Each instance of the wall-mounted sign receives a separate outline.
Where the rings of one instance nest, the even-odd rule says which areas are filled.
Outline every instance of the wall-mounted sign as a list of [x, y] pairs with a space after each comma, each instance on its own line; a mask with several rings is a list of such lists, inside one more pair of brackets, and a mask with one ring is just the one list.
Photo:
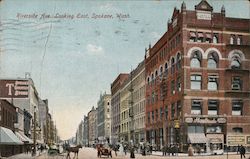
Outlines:
[[0, 98], [27, 98], [28, 96], [29, 85], [29, 81], [27, 80], [0, 80]]
[[233, 146], [244, 145], [247, 143], [245, 142], [246, 136], [244, 135], [227, 135], [227, 146]]
[[198, 10], [196, 14], [197, 18], [197, 19], [202, 20], [211, 20], [211, 12], [206, 12], [202, 11], [204, 12], [200, 11], [198, 13]]
[[188, 123], [194, 123], [207, 124], [211, 124], [222, 123], [226, 123], [226, 118], [215, 118], [199, 117], [195, 117], [191, 118], [193, 117], [189, 117], [185, 119], [185, 122]]

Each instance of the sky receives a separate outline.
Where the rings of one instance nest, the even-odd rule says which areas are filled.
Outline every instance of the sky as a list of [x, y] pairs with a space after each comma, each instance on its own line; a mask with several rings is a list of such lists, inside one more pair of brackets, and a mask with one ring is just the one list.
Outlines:
[[[174, 8], [180, 9], [181, 4], [183, 0], [136, 0], [138, 1], [126, 0], [113, 1], [99, 0], [90, 1], [82, 0], [2, 0], [0, 3], [0, 78], [11, 78], [24, 77], [26, 72], [30, 73], [39, 94], [42, 99], [48, 99], [50, 112], [55, 120], [59, 135], [64, 140], [74, 136], [78, 126], [83, 117], [90, 111], [92, 106], [96, 106], [101, 93], [110, 93], [110, 85], [120, 73], [128, 73], [133, 69], [144, 59], [145, 49], [150, 43], [152, 47], [167, 30], [167, 21], [171, 18]], [[213, 7], [215, 12], [220, 12], [222, 4], [224, 4], [227, 17], [250, 18], [250, 3], [246, 0], [207, 0]], [[188, 10], [194, 10], [194, 5], [198, 4], [201, 0], [184, 0], [186, 4]]]

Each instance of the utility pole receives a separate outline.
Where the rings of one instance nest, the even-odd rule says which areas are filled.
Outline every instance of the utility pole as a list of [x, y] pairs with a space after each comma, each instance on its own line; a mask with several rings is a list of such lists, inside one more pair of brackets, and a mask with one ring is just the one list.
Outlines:
[[36, 154], [36, 106], [34, 106], [34, 116], [33, 125], [34, 123], [33, 132], [33, 156], [37, 155]]

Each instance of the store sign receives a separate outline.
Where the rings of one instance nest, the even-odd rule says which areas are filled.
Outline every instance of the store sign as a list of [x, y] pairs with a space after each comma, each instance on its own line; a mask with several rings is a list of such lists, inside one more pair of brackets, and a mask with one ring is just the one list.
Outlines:
[[227, 145], [229, 146], [233, 146], [244, 145], [247, 143], [245, 142], [246, 136], [244, 135], [227, 135]]
[[208, 124], [213, 124], [222, 123], [226, 123], [226, 118], [212, 118], [212, 119], [204, 117], [196, 117], [194, 118], [186, 118], [185, 121], [187, 123], [193, 123]]
[[27, 98], [28, 96], [29, 84], [28, 80], [0, 80], [0, 98]]

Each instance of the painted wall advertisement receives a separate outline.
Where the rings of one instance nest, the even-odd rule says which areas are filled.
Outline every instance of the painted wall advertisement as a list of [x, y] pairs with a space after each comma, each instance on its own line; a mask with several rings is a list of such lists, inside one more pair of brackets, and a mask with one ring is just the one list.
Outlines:
[[27, 98], [28, 96], [29, 84], [28, 80], [0, 80], [0, 97], [3, 98]]

